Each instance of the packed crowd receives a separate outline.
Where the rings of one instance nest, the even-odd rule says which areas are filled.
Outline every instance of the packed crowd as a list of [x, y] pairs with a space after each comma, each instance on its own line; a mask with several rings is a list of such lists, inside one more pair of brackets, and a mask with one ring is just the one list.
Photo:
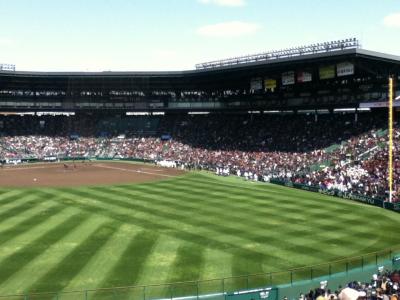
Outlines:
[[[110, 134], [104, 133], [104, 128], [96, 128], [97, 118], [68, 118], [57, 123], [52, 117], [38, 128], [29, 125], [29, 121], [24, 121], [24, 127], [18, 133], [16, 122], [11, 123], [16, 127], [6, 127], [0, 140], [0, 159], [7, 161], [18, 159], [45, 159], [49, 157], [61, 158], [81, 157], [134, 158], [166, 162], [173, 161], [172, 166], [213, 170], [219, 175], [233, 174], [250, 180], [265, 181], [276, 179], [316, 186], [322, 189], [335, 190], [372, 197], [387, 197], [387, 135], [384, 129], [384, 115], [369, 114], [359, 114], [356, 119], [354, 114], [308, 115], [195, 115], [176, 115], [157, 118], [157, 132], [151, 136], [140, 135], [131, 128], [123, 132]], [[395, 201], [400, 193], [400, 163], [397, 155], [395, 161]], [[400, 148], [400, 143], [395, 138], [395, 154]], [[12, 128], [13, 132], [7, 133], [7, 128]], [[400, 131], [396, 130], [396, 136], [400, 137]], [[143, 127], [138, 130], [143, 133]]]
[[[400, 270], [389, 271], [382, 268], [380, 268], [379, 272], [373, 275], [370, 282], [363, 282], [354, 281], [349, 283], [344, 287], [339, 286], [337, 290], [331, 290], [327, 281], [322, 281], [319, 287], [309, 291], [310, 292], [300, 294], [298, 300], [377, 300], [400, 300]], [[288, 300], [285, 296], [283, 300]]]
[[[388, 174], [388, 139], [385, 131], [380, 131], [372, 130], [367, 133], [357, 137], [350, 139], [336, 150], [329, 153], [331, 165], [316, 171], [311, 171], [302, 173], [298, 173], [293, 176], [281, 176], [281, 180], [289, 180], [298, 183], [317, 186], [323, 189], [336, 190], [343, 192], [356, 193], [371, 197], [378, 195], [384, 195], [388, 188], [387, 182]], [[400, 134], [400, 130], [395, 130], [394, 147], [395, 158], [394, 163], [394, 176], [396, 187], [400, 187], [398, 184], [400, 176], [400, 167], [399, 158], [397, 154], [400, 149], [400, 144], [398, 140]], [[394, 195], [396, 201], [398, 192], [397, 191]]]

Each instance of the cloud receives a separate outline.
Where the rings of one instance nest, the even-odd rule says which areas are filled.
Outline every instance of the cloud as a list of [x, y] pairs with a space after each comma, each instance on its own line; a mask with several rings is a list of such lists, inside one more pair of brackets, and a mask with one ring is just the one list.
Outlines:
[[400, 28], [400, 13], [393, 13], [388, 15], [384, 18], [383, 23], [386, 27], [393, 28]]
[[197, 1], [203, 4], [212, 4], [220, 6], [236, 7], [240, 7], [246, 5], [246, 4], [245, 0], [199, 0]]
[[232, 22], [227, 22], [208, 25], [201, 27], [197, 29], [197, 34], [208, 37], [237, 37], [241, 36], [250, 35], [256, 33], [260, 28], [259, 24], [237, 21], [230, 21]]

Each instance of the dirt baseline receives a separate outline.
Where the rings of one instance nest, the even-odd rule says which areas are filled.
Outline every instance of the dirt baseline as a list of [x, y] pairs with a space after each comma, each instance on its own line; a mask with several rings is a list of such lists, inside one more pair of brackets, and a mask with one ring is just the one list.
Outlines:
[[9, 166], [0, 169], [0, 187], [57, 187], [88, 186], [114, 184], [121, 184], [147, 182], [171, 178], [183, 174], [184, 171], [175, 169], [163, 168], [150, 165], [124, 163], [102, 162], [68, 162], [66, 163], [48, 163], [27, 165]]

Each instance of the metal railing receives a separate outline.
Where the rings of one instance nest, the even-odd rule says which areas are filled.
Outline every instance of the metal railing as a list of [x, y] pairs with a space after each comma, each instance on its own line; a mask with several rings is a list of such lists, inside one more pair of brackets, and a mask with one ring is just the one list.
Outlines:
[[366, 269], [372, 266], [380, 266], [393, 267], [395, 254], [400, 253], [400, 245], [389, 249], [349, 258], [345, 258], [330, 262], [304, 267], [296, 268], [281, 272], [273, 272], [229, 277], [216, 279], [158, 284], [123, 287], [92, 289], [77, 291], [69, 291], [42, 293], [31, 293], [15, 295], [0, 296], [0, 300], [46, 300], [55, 299], [59, 300], [94, 299], [106, 300], [117, 299], [141, 300], [160, 299], [183, 299], [187, 300], [194, 299], [223, 300], [227, 299], [228, 295], [236, 291], [242, 291], [274, 286], [285, 285], [294, 286], [298, 281], [311, 280], [326, 276], [330, 277], [335, 276], [340, 273], [346, 276], [350, 274], [355, 270], [362, 272]]

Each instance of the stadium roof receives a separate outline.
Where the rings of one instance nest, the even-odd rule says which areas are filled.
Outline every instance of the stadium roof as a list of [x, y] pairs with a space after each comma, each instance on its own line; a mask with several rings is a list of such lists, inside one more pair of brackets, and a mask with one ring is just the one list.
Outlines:
[[0, 71], [0, 74], [4, 75], [13, 76], [53, 77], [72, 77], [76, 76], [83, 77], [154, 77], [179, 77], [187, 75], [198, 75], [206, 73], [211, 73], [225, 71], [237, 71], [255, 68], [268, 68], [268, 67], [291, 64], [327, 61], [331, 59], [335, 59], [357, 57], [365, 58], [371, 60], [380, 61], [388, 63], [400, 64], [400, 56], [383, 53], [357, 48], [347, 49], [339, 51], [312, 54], [300, 56], [287, 57], [242, 64], [238, 64], [211, 68], [180, 71], [114, 71], [92, 72], [48, 72], [26, 71]]

